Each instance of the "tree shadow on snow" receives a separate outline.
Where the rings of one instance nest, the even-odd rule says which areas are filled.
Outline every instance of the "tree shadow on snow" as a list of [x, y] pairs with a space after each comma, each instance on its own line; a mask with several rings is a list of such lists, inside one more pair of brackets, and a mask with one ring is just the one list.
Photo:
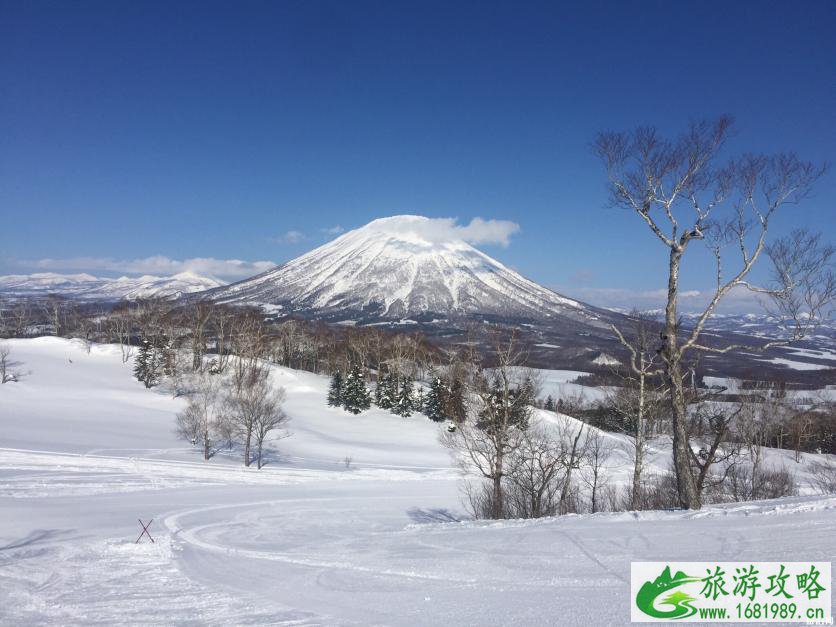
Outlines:
[[67, 530], [53, 529], [39, 529], [32, 532], [26, 536], [13, 541], [0, 547], [0, 551], [18, 549], [73, 533]]
[[432, 523], [455, 522], [459, 522], [462, 520], [448, 509], [442, 508], [431, 508], [427, 509], [414, 507], [406, 511], [408, 515], [415, 523]]

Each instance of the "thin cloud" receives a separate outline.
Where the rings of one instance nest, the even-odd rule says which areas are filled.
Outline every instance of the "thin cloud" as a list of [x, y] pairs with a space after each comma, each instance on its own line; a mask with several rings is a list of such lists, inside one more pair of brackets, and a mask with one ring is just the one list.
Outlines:
[[131, 274], [170, 275], [186, 272], [223, 279], [232, 280], [246, 278], [273, 268], [276, 264], [270, 261], [245, 261], [236, 259], [194, 258], [178, 260], [158, 255], [139, 259], [123, 260], [105, 257], [79, 257], [64, 259], [47, 258], [33, 261], [21, 261], [17, 265], [43, 270], [58, 271], [90, 271]]
[[328, 228], [324, 228], [320, 229], [321, 233], [332, 236], [338, 235], [344, 232], [346, 230], [342, 226], [338, 225]]
[[298, 243], [302, 241], [306, 238], [305, 234], [297, 230], [290, 230], [276, 237], [272, 238], [272, 242], [280, 244], [294, 244]]

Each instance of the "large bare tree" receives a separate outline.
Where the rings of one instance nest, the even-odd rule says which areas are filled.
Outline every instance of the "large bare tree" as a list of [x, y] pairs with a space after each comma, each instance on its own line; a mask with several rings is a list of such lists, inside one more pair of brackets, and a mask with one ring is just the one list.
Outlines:
[[[721, 164], [733, 121], [726, 116], [712, 121], [693, 122], [686, 133], [674, 140], [664, 139], [654, 128], [642, 127], [628, 133], [605, 132], [598, 135], [593, 148], [607, 170], [612, 205], [632, 211], [666, 252], [668, 282], [660, 352], [663, 373], [670, 395], [674, 461], [680, 505], [686, 508], [700, 509], [699, 472], [694, 471], [688, 431], [686, 389], [683, 375], [690, 352], [725, 353], [740, 346], [720, 347], [700, 340], [702, 331], [723, 298], [734, 289], [749, 289], [772, 299], [775, 309], [791, 320], [793, 330], [791, 339], [799, 339], [828, 312], [833, 302], [832, 246], [822, 244], [817, 236], [798, 231], [768, 247], [766, 238], [771, 221], [778, 210], [804, 200], [825, 170], [790, 153], [768, 156], [747, 154]], [[708, 302], [690, 329], [680, 329], [678, 306], [681, 268], [684, 255], [699, 241], [706, 242], [716, 262], [712, 272], [714, 286]], [[772, 284], [763, 286], [750, 283], [749, 274], [765, 251], [775, 265]], [[726, 264], [729, 248], [736, 258], [735, 264]]]
[[500, 519], [507, 515], [503, 482], [508, 472], [509, 459], [522, 443], [522, 436], [527, 427], [532, 405], [536, 395], [536, 383], [531, 372], [524, 366], [527, 359], [527, 351], [522, 347], [517, 330], [505, 331], [497, 328], [489, 331], [494, 367], [481, 370], [473, 376], [472, 391], [479, 405], [477, 420], [464, 422], [455, 429], [444, 434], [442, 442], [457, 455], [457, 460], [465, 470], [475, 470], [490, 483], [489, 490], [482, 500], [482, 511], [476, 513], [494, 519]]

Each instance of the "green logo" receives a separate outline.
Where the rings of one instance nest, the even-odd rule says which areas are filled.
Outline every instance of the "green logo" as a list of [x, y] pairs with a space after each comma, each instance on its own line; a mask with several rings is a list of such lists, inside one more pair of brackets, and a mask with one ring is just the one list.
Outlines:
[[[684, 618], [694, 615], [698, 610], [690, 604], [697, 599], [676, 588], [688, 583], [703, 581], [703, 578], [690, 576], [680, 571], [671, 577], [670, 566], [666, 566], [660, 575], [654, 581], [646, 581], [641, 587], [636, 597], [636, 604], [640, 610], [651, 617], [670, 620]], [[658, 601], [660, 606], [669, 606], [673, 609], [667, 610], [657, 609], [656, 604], [658, 598], [670, 592], [668, 596]]]

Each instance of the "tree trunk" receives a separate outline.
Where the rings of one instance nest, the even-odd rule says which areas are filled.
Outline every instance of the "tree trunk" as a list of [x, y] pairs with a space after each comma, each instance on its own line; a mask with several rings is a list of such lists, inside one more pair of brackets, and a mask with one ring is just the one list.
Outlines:
[[571, 481], [572, 469], [576, 466], [577, 460], [577, 449], [579, 441], [583, 431], [584, 425], [581, 425], [574, 439], [570, 455], [569, 461], [566, 467], [566, 474], [562, 488], [559, 504], [559, 512], [561, 515], [567, 513], [567, 502], [571, 485]]
[[208, 424], [204, 428], [203, 436], [204, 452], [204, 460], [210, 460], [210, 444], [209, 429]]
[[639, 380], [639, 390], [638, 409], [636, 423], [634, 468], [631, 501], [631, 509], [635, 511], [640, 508], [640, 501], [641, 479], [643, 460], [644, 434], [644, 408], [645, 386], [645, 358], [643, 352], [641, 358]]
[[244, 459], [244, 463], [246, 467], [249, 467], [251, 463], [251, 440], [252, 434], [251, 429], [248, 429], [245, 436]]
[[502, 519], [504, 512], [504, 497], [502, 483], [503, 454], [501, 453], [497, 455], [496, 464], [496, 468], [492, 479], [493, 483], [493, 500], [492, 507], [494, 519]]
[[673, 458], [679, 497], [681, 507], [688, 509], [700, 509], [702, 504], [698, 488], [691, 467], [691, 452], [687, 429], [687, 405], [685, 399], [680, 367], [678, 362], [669, 365], [667, 377], [670, 390], [673, 434]]
[[677, 312], [679, 270], [682, 252], [679, 248], [672, 248], [670, 252], [668, 293], [666, 306], [663, 356], [666, 366], [666, 377], [670, 395], [672, 428], [673, 432], [673, 458], [680, 504], [684, 509], [701, 509], [700, 495], [691, 468], [691, 454], [687, 428], [687, 406], [684, 392], [680, 360], [682, 356], [678, 345], [677, 330], [678, 325]]

